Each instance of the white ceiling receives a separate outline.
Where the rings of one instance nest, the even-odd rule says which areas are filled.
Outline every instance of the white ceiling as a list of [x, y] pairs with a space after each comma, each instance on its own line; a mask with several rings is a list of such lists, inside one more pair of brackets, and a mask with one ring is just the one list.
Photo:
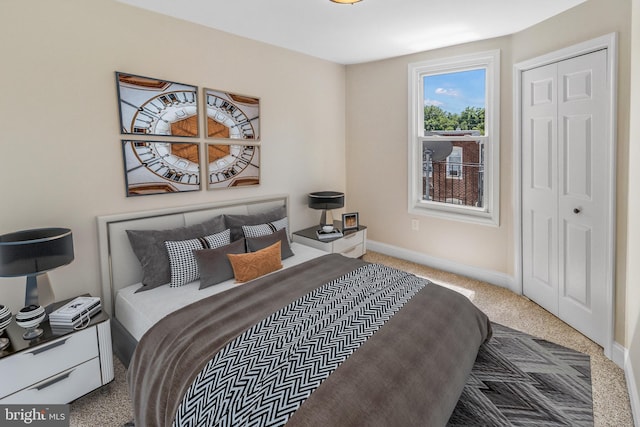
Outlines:
[[515, 33], [586, 1], [585, 0], [364, 0], [353, 5], [339, 4], [326, 0], [117, 0], [123, 3], [193, 22], [234, 34], [343, 64], [366, 62]]

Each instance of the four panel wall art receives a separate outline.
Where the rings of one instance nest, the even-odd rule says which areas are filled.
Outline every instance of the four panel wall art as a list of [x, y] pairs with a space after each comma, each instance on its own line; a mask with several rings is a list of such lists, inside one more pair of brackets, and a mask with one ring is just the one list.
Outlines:
[[[212, 89], [203, 89], [204, 109], [199, 107], [197, 86], [116, 71], [116, 77], [121, 133], [129, 138], [121, 140], [125, 172], [126, 196], [132, 196], [197, 191], [201, 189], [201, 164], [207, 180], [207, 189], [216, 189], [260, 185], [260, 98]], [[184, 138], [201, 138], [201, 113], [205, 138], [218, 141], [205, 143], [204, 155], [200, 149], [202, 143]]]

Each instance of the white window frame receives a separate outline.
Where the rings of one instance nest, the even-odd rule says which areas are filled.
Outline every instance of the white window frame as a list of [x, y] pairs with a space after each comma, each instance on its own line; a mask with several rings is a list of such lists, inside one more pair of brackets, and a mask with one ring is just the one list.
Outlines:
[[[500, 88], [500, 50], [479, 53], [441, 59], [410, 63], [408, 67], [409, 113], [408, 150], [409, 155], [408, 180], [408, 212], [411, 214], [437, 217], [494, 226], [499, 226], [500, 140], [499, 136]], [[441, 140], [448, 137], [436, 136], [424, 136], [424, 96], [423, 79], [424, 75], [451, 73], [470, 70], [484, 67], [486, 74], [485, 136], [454, 136], [450, 140], [461, 141], [483, 141], [485, 148], [485, 206], [481, 208], [422, 200], [422, 146], [424, 141]]]

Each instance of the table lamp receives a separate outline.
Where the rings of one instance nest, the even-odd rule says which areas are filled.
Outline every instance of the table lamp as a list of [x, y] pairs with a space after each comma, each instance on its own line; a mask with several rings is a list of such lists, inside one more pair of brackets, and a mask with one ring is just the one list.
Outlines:
[[308, 196], [308, 204], [310, 208], [322, 210], [320, 225], [325, 231], [331, 231], [333, 228], [333, 219], [330, 210], [344, 207], [344, 193], [333, 191], [320, 191], [311, 193]]
[[74, 255], [72, 233], [70, 229], [64, 228], [43, 228], [26, 230], [0, 235], [0, 277], [13, 277], [26, 276], [25, 307], [38, 306], [38, 276], [58, 267], [66, 265], [73, 261]]

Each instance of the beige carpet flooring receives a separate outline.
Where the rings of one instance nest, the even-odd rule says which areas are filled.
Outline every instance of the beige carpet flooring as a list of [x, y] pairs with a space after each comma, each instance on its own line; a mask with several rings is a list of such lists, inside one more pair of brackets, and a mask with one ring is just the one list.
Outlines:
[[[444, 285], [463, 288], [462, 292], [472, 297], [474, 303], [488, 315], [491, 320], [504, 325], [591, 355], [591, 367], [594, 411], [594, 426], [599, 427], [632, 427], [633, 423], [628, 395], [623, 371], [604, 356], [602, 348], [534, 303], [505, 289], [457, 275], [440, 271], [376, 253], [369, 252], [364, 259], [371, 262], [376, 262], [402, 269]], [[115, 358], [115, 378], [113, 382], [72, 403], [70, 409], [71, 426], [93, 427], [98, 426], [121, 426], [132, 419], [131, 402], [129, 398], [124, 369], [121, 363]]]

